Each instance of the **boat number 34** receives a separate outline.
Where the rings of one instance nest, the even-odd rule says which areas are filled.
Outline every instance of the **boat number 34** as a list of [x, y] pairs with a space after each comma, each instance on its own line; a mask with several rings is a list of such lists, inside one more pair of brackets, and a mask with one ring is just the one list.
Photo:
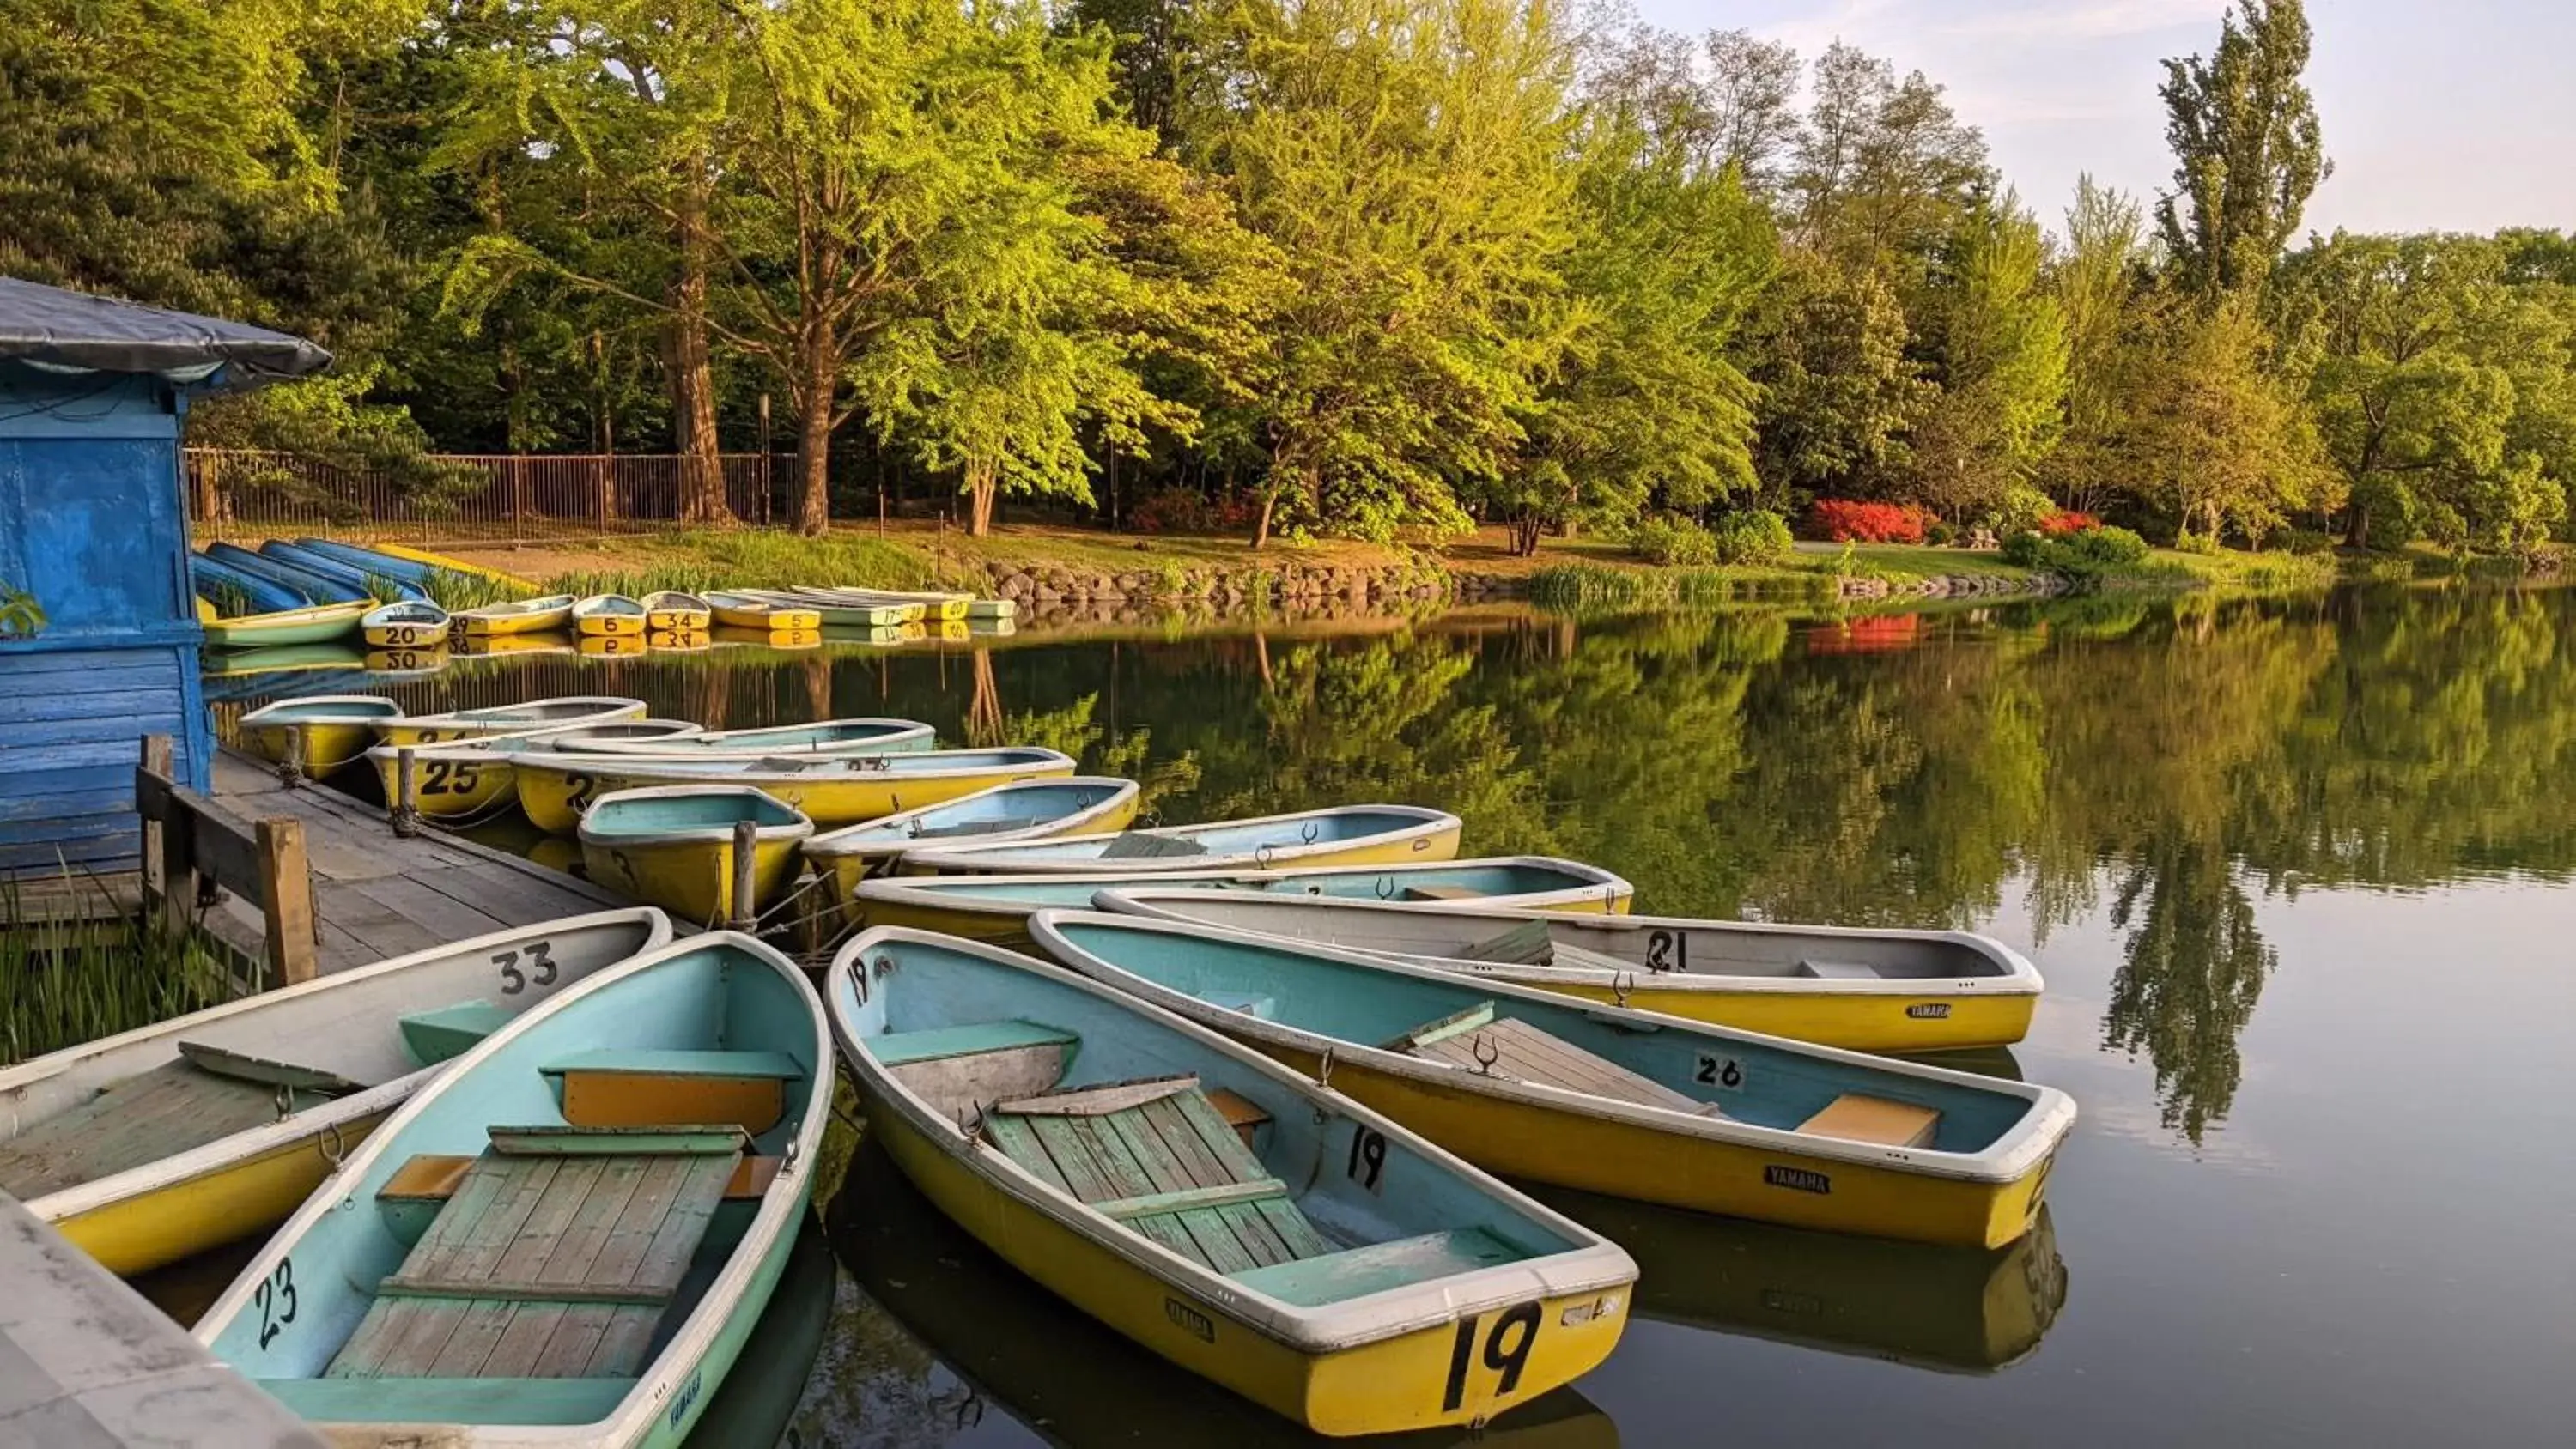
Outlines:
[[551, 986], [558, 978], [559, 966], [550, 959], [551, 942], [539, 940], [522, 949], [506, 950], [495, 954], [491, 959], [498, 968], [504, 994], [519, 994], [531, 980], [540, 988]]
[[1542, 1319], [1541, 1303], [1531, 1300], [1495, 1314], [1483, 1334], [1479, 1352], [1479, 1327], [1484, 1315], [1467, 1315], [1457, 1326], [1442, 1407], [1444, 1412], [1456, 1412], [1463, 1406], [1472, 1376], [1479, 1366], [1496, 1375], [1493, 1393], [1498, 1399], [1514, 1393], [1532, 1352]]
[[299, 1297], [293, 1282], [291, 1259], [282, 1257], [273, 1272], [259, 1284], [254, 1293], [253, 1302], [260, 1315], [258, 1346], [264, 1351], [296, 1318]]

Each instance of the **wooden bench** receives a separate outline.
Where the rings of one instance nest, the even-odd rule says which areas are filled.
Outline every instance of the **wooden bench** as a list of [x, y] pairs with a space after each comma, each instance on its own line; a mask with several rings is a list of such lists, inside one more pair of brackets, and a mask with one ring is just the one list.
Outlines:
[[1532, 920], [1523, 922], [1495, 936], [1470, 945], [1459, 953], [1459, 958], [1498, 965], [1515, 965], [1596, 970], [1614, 973], [1636, 973], [1641, 969], [1634, 963], [1609, 954], [1556, 941], [1549, 922]]
[[541, 1074], [558, 1080], [564, 1120], [572, 1126], [640, 1127], [674, 1123], [735, 1124], [754, 1136], [772, 1129], [785, 1114], [788, 1084], [803, 1077], [804, 1066], [787, 1053], [768, 1051], [601, 1049], [583, 1052], [540, 1067]]
[[1811, 959], [1801, 959], [1796, 974], [1804, 978], [1834, 980], [1881, 980], [1881, 971], [1867, 964]]
[[1632, 1104], [1708, 1116], [1722, 1115], [1717, 1109], [1558, 1038], [1523, 1020], [1495, 1017], [1492, 1003], [1487, 1003], [1419, 1027], [1387, 1043], [1387, 1048], [1430, 1060], [1441, 1061], [1481, 1075], [1549, 1086]]
[[1234, 1281], [1298, 1306], [1317, 1306], [1521, 1260], [1528, 1255], [1481, 1228], [1464, 1228], [1373, 1244], [1233, 1274]]
[[420, 1066], [431, 1066], [458, 1057], [514, 1018], [512, 1013], [499, 1005], [479, 1000], [398, 1017], [397, 1024], [407, 1051]]
[[1941, 1114], [1933, 1108], [1861, 1094], [1847, 1092], [1801, 1123], [1797, 1131], [1847, 1140], [1907, 1148], [1930, 1148], [1934, 1143]]
[[888, 1034], [866, 1040], [869, 1051], [892, 1077], [952, 1121], [970, 1117], [983, 1103], [1046, 1091], [1062, 1079], [1080, 1043], [1078, 1034], [1030, 1021], [1012, 1019]]
[[1193, 839], [1158, 834], [1148, 831], [1125, 831], [1116, 836], [1102, 850], [1098, 858], [1104, 860], [1124, 860], [1187, 857], [1209, 854], [1207, 847]]

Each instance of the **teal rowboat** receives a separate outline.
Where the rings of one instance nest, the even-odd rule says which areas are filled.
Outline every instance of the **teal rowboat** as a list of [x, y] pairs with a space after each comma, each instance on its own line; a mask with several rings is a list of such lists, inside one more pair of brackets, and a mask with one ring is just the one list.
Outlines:
[[780, 1279], [804, 1214], [833, 1084], [822, 1007], [794, 963], [749, 937], [719, 933], [691, 938], [596, 975], [485, 1038], [344, 1160], [200, 1321], [194, 1332], [215, 1354], [341, 1445], [673, 1446], [682, 1441], [728, 1374]]

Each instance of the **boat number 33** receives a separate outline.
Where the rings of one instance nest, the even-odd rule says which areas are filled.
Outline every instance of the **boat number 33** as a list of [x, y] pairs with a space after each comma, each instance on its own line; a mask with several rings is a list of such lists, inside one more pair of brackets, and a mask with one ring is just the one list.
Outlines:
[[1482, 1337], [1480, 1352], [1478, 1329], [1484, 1315], [1467, 1315], [1458, 1324], [1444, 1393], [1443, 1412], [1457, 1412], [1464, 1403], [1470, 1380], [1478, 1365], [1496, 1375], [1493, 1391], [1495, 1398], [1510, 1396], [1516, 1389], [1532, 1352], [1542, 1319], [1541, 1303], [1532, 1300], [1494, 1314]]
[[540, 988], [551, 986], [558, 979], [559, 967], [550, 958], [551, 942], [539, 940], [522, 949], [506, 950], [495, 954], [491, 959], [498, 968], [504, 994], [519, 994], [531, 980]]
[[258, 1346], [264, 1350], [293, 1322], [297, 1314], [298, 1296], [293, 1281], [291, 1259], [281, 1258], [273, 1272], [259, 1284], [254, 1293], [253, 1303], [260, 1315]]

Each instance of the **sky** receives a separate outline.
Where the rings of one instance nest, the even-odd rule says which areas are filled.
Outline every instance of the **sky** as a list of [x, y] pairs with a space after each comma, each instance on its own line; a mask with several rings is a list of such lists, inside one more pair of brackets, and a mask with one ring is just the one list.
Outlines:
[[[2486, 232], [2517, 224], [2576, 231], [2576, 0], [2308, 0], [2315, 45], [2308, 75], [2335, 170], [2311, 201], [2302, 225], [2313, 230]], [[2172, 160], [2164, 145], [2160, 60], [2213, 50], [2228, 0], [1632, 0], [1646, 21], [1679, 32], [1740, 28], [1795, 45], [1810, 58], [1838, 38], [1943, 84], [1962, 119], [1982, 129], [2002, 173], [2043, 221], [2056, 228], [2081, 172], [2149, 200], [2171, 185]]]

